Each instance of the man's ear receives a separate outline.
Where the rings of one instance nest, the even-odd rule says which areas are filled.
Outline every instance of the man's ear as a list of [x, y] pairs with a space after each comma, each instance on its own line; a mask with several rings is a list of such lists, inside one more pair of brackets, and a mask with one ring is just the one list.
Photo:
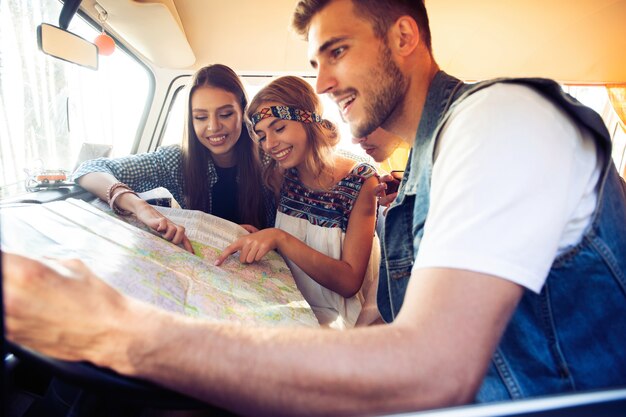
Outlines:
[[409, 16], [402, 16], [397, 19], [390, 29], [388, 33], [390, 44], [390, 46], [394, 51], [402, 56], [409, 56], [417, 47], [421, 40], [418, 26], [414, 19]]

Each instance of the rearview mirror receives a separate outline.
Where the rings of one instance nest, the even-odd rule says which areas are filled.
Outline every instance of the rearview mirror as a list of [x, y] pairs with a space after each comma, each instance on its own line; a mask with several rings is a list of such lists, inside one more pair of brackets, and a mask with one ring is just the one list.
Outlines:
[[96, 70], [98, 67], [98, 50], [96, 45], [72, 33], [60, 28], [46, 23], [43, 23], [37, 27], [37, 32], [39, 49], [46, 54], [63, 60]]

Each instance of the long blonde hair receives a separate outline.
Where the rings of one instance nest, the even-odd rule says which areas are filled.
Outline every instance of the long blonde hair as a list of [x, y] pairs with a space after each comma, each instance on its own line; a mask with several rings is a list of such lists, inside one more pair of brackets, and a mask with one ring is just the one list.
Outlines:
[[[246, 120], [248, 127], [252, 129], [251, 117], [266, 103], [273, 102], [286, 106], [316, 113], [320, 115], [323, 113], [323, 106], [318, 96], [309, 84], [301, 78], [294, 76], [284, 76], [274, 80], [260, 90], [251, 101], [245, 113]], [[333, 168], [333, 162], [332, 153], [340, 138], [337, 127], [330, 121], [325, 120], [324, 123], [303, 123], [307, 138], [307, 155], [304, 162], [307, 169], [319, 177], [324, 172]], [[282, 184], [283, 176], [279, 170], [276, 161], [272, 160], [263, 167], [263, 179], [266, 185], [277, 195]], [[250, 136], [254, 136], [254, 132], [250, 132]]]

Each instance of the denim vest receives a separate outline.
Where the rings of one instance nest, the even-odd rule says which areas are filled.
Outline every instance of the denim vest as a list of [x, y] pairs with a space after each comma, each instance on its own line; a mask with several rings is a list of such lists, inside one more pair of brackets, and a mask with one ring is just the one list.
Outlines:
[[382, 255], [377, 302], [382, 316], [387, 323], [393, 320], [401, 308], [414, 260], [419, 249], [428, 212], [434, 148], [439, 132], [455, 106], [471, 94], [496, 82], [521, 84], [529, 86], [560, 107], [581, 124], [592, 131], [603, 166], [598, 185], [598, 200], [591, 224], [580, 243], [556, 258], [540, 295], [526, 290], [493, 356], [486, 376], [476, 398], [477, 403], [521, 398], [545, 394], [626, 384], [626, 232], [626, 186], [612, 163], [610, 136], [599, 115], [564, 93], [558, 83], [543, 79], [497, 79], [469, 86], [440, 71], [431, 83], [413, 147], [398, 196], [387, 212], [382, 240]]

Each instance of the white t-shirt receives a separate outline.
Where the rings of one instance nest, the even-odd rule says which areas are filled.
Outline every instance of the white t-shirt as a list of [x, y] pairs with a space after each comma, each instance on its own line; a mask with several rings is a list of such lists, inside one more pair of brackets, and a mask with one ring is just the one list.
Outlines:
[[555, 257], [580, 241], [591, 219], [597, 199], [596, 185], [600, 171], [595, 144], [589, 132], [573, 123], [566, 113], [528, 87], [517, 85], [497, 84], [472, 95], [456, 108], [442, 131], [436, 152], [431, 185], [430, 207], [420, 248], [413, 270], [431, 267], [457, 268], [495, 275], [519, 284], [535, 292], [540, 292]]

